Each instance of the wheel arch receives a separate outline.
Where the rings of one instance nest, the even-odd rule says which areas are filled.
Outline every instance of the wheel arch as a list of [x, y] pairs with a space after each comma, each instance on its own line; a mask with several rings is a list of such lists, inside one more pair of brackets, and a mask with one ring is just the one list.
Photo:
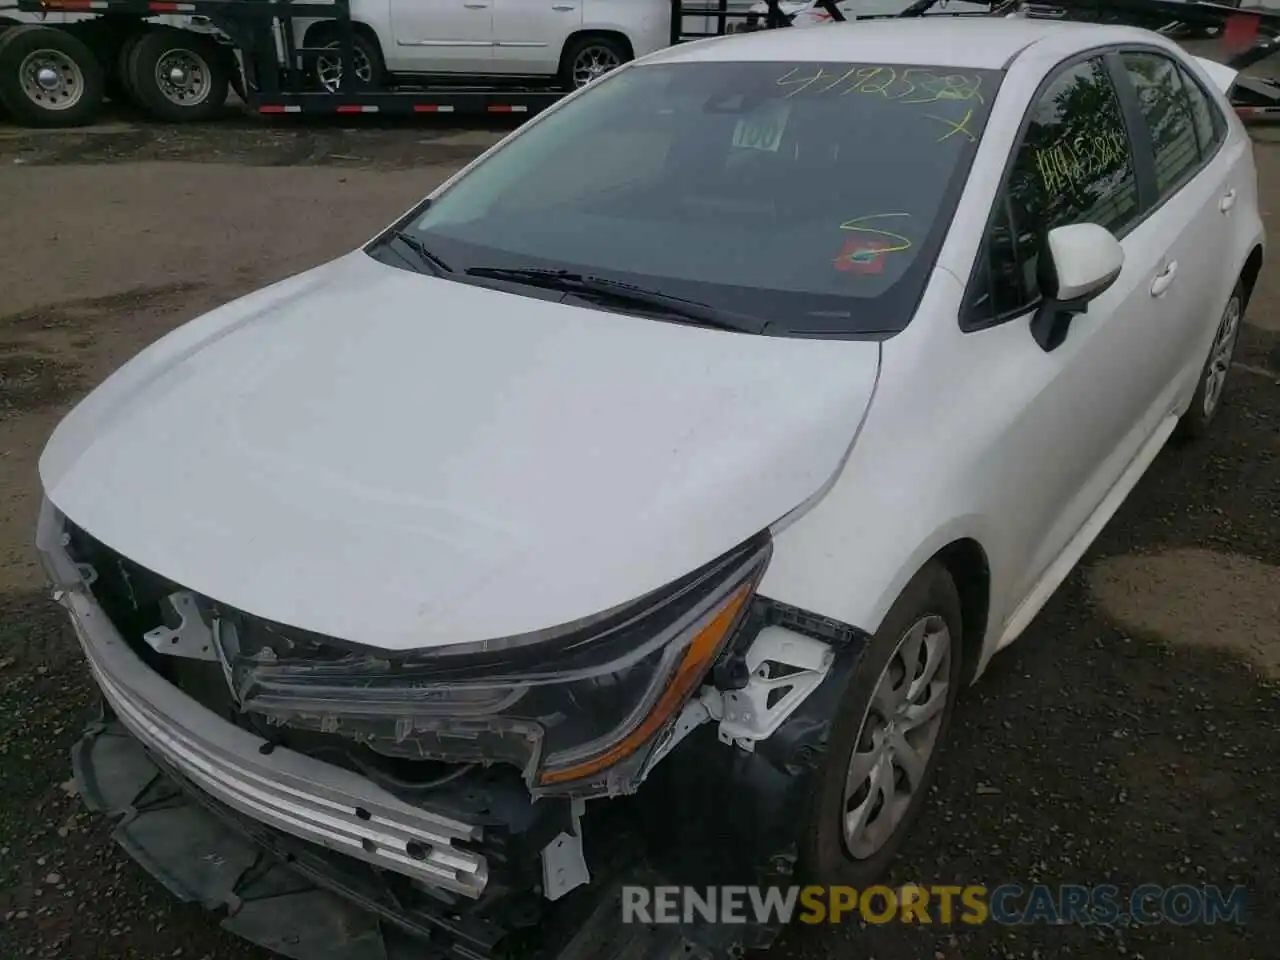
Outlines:
[[1244, 290], [1244, 299], [1246, 308], [1249, 303], [1262, 269], [1264, 253], [1262, 244], [1255, 244], [1245, 261], [1240, 277]]
[[560, 61], [563, 65], [570, 49], [577, 43], [585, 39], [605, 39], [619, 42], [626, 50], [629, 59], [635, 59], [635, 51], [631, 39], [623, 32], [617, 29], [604, 27], [584, 27], [575, 31], [567, 37], [562, 48]]
[[[977, 678], [988, 658], [992, 619], [1000, 620], [999, 561], [990, 551], [1001, 542], [992, 521], [981, 515], [967, 513], [935, 525], [870, 524], [848, 543], [838, 545], [802, 519], [776, 536], [774, 557], [761, 585], [761, 592], [773, 599], [843, 621], [871, 633], [878, 631], [896, 600], [918, 572], [933, 562], [942, 566], [954, 582], [961, 599], [963, 674], [965, 684]], [[833, 550], [853, 549], [854, 555], [833, 571]]]
[[[332, 19], [315, 21], [305, 28], [300, 45], [307, 46], [320, 42], [320, 38], [330, 34], [336, 39], [339, 32], [339, 21]], [[385, 70], [385, 53], [376, 30], [370, 25], [363, 21], [352, 20], [351, 24], [353, 32], [372, 44], [378, 55], [381, 67]]]
[[991, 571], [986, 551], [976, 539], [966, 537], [952, 541], [930, 558], [940, 563], [947, 571], [954, 583], [960, 596], [963, 635], [962, 640], [962, 683], [967, 684], [976, 678], [982, 660], [989, 620], [991, 601]]

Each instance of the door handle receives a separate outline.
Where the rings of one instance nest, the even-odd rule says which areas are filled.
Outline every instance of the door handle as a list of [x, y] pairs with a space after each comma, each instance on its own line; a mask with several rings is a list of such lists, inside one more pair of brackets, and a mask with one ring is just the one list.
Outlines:
[[1228, 213], [1234, 207], [1237, 197], [1237, 191], [1233, 188], [1221, 197], [1219, 208], [1222, 213]]
[[473, 2], [468, 2], [464, 3], [464, 6], [469, 9], [483, 9], [489, 6], [489, 2], [480, 2], [480, 0], [473, 0]]
[[1164, 270], [1155, 277], [1152, 283], [1150, 292], [1153, 297], [1159, 297], [1164, 294], [1173, 282], [1177, 269], [1177, 261], [1171, 261], [1165, 266]]
[[576, 5], [572, 4], [563, 3], [561, 4], [553, 4], [552, 9], [559, 12], [570, 12], [576, 9]]

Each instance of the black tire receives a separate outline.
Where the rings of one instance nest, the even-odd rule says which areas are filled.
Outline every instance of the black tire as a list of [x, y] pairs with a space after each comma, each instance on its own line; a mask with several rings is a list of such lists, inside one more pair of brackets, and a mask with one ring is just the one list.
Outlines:
[[[336, 79], [336, 85], [330, 92], [379, 89], [383, 85], [384, 69], [381, 51], [377, 43], [358, 31], [353, 31], [352, 44], [357, 73], [352, 81], [339, 74]], [[305, 46], [324, 47], [334, 50], [332, 61], [323, 56], [313, 56], [309, 69], [312, 82], [318, 89], [329, 89], [325, 84], [325, 78], [330, 76], [327, 65], [331, 63], [340, 69], [340, 41], [334, 29], [326, 27], [318, 30], [307, 38]]]
[[[613, 69], [633, 59], [632, 52], [625, 42], [613, 36], [598, 34], [586, 34], [571, 38], [564, 48], [560, 62], [559, 83], [562, 89], [570, 92], [584, 85], [581, 64], [582, 59], [594, 57], [602, 65], [608, 61], [614, 64], [607, 69]], [[595, 76], [603, 75], [599, 71]]]
[[[39, 127], [73, 127], [86, 125], [95, 119], [105, 96], [105, 81], [103, 68], [90, 48], [70, 33], [55, 28], [36, 25], [23, 25], [10, 28], [0, 37], [0, 101], [16, 123]], [[40, 60], [57, 74], [58, 89], [50, 90], [39, 87], [32, 72], [37, 66]]]
[[[1187, 410], [1180, 418], [1174, 434], [1174, 441], [1184, 444], [1199, 439], [1208, 433], [1211, 425], [1221, 407], [1223, 394], [1230, 379], [1230, 370], [1243, 321], [1246, 299], [1243, 284], [1237, 281], [1219, 318], [1210, 352], [1201, 369], [1195, 392]], [[1216, 390], [1209, 373], [1216, 368]]]
[[[940, 753], [944, 747], [961, 680], [962, 642], [961, 604], [955, 584], [943, 566], [934, 560], [918, 572], [894, 603], [853, 674], [834, 723], [825, 760], [804, 833], [801, 866], [807, 882], [851, 886], [860, 890], [882, 879], [927, 797]], [[875, 851], [856, 858], [846, 846], [844, 827], [846, 807], [845, 785], [856, 745], [870, 742], [865, 726], [879, 725], [878, 710], [871, 702], [883, 672], [892, 671], [903, 677], [906, 666], [897, 649], [912, 626], [929, 617], [935, 629], [944, 623], [950, 639], [934, 633], [949, 655], [945, 690], [934, 692], [944, 700], [930, 752], [901, 819]]]
[[107, 76], [107, 97], [114, 101], [140, 104], [132, 86], [129, 75], [129, 58], [134, 48], [144, 33], [138, 32], [130, 35], [123, 40], [117, 50], [113, 68]]
[[247, 103], [247, 98], [244, 78], [239, 61], [234, 52], [228, 49], [225, 53], [227, 60], [230, 86], [243, 105]]
[[[127, 85], [136, 103], [155, 119], [170, 122], [185, 122], [209, 119], [217, 114], [225, 104], [229, 87], [229, 74], [225, 54], [219, 44], [209, 37], [190, 31], [162, 28], [148, 31], [139, 37], [128, 54], [126, 71]], [[167, 67], [178, 72], [179, 79], [168, 72]]]

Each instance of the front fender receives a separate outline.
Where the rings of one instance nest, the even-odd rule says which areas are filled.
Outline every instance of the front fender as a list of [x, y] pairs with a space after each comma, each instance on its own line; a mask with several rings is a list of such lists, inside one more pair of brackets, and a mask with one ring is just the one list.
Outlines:
[[1018, 534], [1001, 521], [1000, 498], [992, 494], [990, 452], [1000, 423], [975, 422], [971, 407], [956, 398], [975, 395], [973, 380], [981, 374], [971, 365], [956, 317], [962, 287], [948, 272], [938, 270], [909, 328], [884, 343], [879, 381], [865, 421], [844, 466], [824, 497], [798, 518], [775, 532], [775, 553], [760, 589], [764, 595], [874, 633], [911, 577], [940, 550], [959, 540], [975, 540], [986, 557], [991, 584], [983, 660], [1011, 606], [1009, 557], [1015, 554]]

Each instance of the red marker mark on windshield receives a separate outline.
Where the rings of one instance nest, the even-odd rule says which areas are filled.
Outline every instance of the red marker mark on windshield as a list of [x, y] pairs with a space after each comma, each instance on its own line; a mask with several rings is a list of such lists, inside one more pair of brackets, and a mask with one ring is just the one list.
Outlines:
[[878, 274], [883, 272], [885, 256], [893, 247], [893, 243], [877, 240], [871, 240], [861, 237], [854, 237], [848, 239], [833, 262], [835, 269], [841, 272], [851, 272], [861, 274]]

